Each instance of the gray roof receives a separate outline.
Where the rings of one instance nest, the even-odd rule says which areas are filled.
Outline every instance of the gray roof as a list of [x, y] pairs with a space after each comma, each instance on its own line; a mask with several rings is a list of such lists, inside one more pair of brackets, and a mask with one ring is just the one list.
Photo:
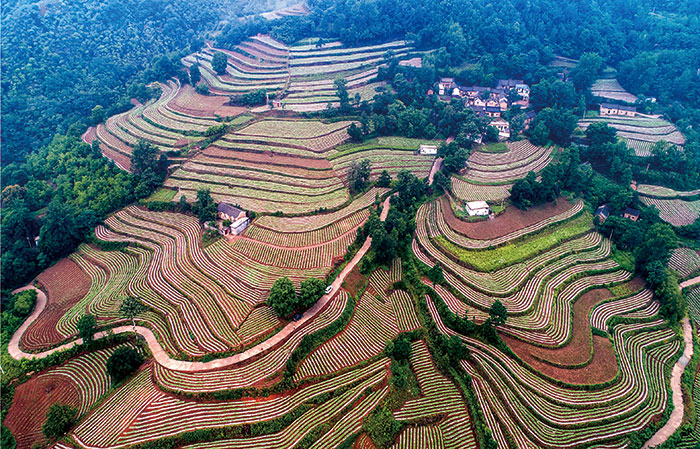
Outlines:
[[220, 212], [230, 216], [238, 216], [242, 211], [242, 210], [235, 206], [229, 203], [219, 203], [217, 207], [217, 212]]

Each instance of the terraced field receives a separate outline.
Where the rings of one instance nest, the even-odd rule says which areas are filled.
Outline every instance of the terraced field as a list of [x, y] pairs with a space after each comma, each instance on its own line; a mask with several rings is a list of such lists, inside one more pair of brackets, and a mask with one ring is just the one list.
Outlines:
[[[457, 335], [471, 351], [472, 359], [462, 361], [462, 366], [472, 377], [472, 383], [487, 424], [500, 447], [625, 447], [630, 433], [644, 428], [665, 410], [668, 395], [666, 383], [670, 375], [670, 367], [681, 345], [675, 334], [658, 315], [659, 305], [649, 290], [644, 289], [630, 296], [617, 298], [605, 290], [606, 286], [630, 281], [631, 276], [610, 259], [610, 243], [588, 227], [576, 225], [579, 220], [591, 221], [579, 205], [566, 212], [497, 238], [477, 240], [455, 230], [444, 217], [440, 200], [423, 205], [419, 211], [413, 250], [418, 259], [429, 266], [440, 263], [447, 283], [436, 288], [437, 297], [426, 296], [429, 310], [440, 331], [448, 336]], [[506, 342], [523, 360], [519, 360], [468, 335], [462, 335], [445, 324], [445, 316], [452, 314], [484, 322], [495, 299], [499, 299], [509, 312], [506, 324], [496, 327]], [[591, 326], [610, 333], [612, 341], [591, 334]], [[615, 324], [614, 316], [625, 316], [624, 324]], [[593, 386], [586, 384], [597, 377], [603, 383]], [[416, 433], [416, 438], [428, 438], [428, 433]], [[578, 307], [578, 301], [585, 301], [585, 308]], [[561, 230], [577, 230], [567, 234]], [[487, 271], [478, 266], [490, 266]], [[561, 236], [554, 240], [548, 236]]]
[[654, 206], [659, 210], [660, 218], [674, 226], [684, 226], [694, 223], [700, 215], [700, 199], [692, 201], [686, 201], [682, 199], [661, 199], [643, 196], [639, 196], [642, 202], [649, 206]]
[[700, 252], [686, 247], [677, 248], [673, 253], [669, 262], [669, 267], [673, 270], [678, 273], [681, 278], [685, 278], [697, 271], [700, 270]]
[[[363, 47], [345, 47], [339, 42], [325, 42], [321, 47], [311, 44], [288, 46], [267, 36], [254, 36], [240, 44], [232, 51], [220, 50], [211, 47], [182, 59], [186, 67], [198, 62], [204, 80], [213, 94], [226, 95], [264, 89], [282, 98], [282, 109], [301, 112], [324, 110], [328, 103], [338, 104], [334, 82], [337, 78], [346, 78], [348, 91], [351, 99], [358, 95], [362, 101], [371, 100], [379, 88], [383, 88], [385, 84], [375, 81], [378, 67], [384, 63], [384, 55], [390, 50], [399, 58], [408, 57], [413, 50], [404, 40]], [[217, 75], [211, 67], [211, 59], [215, 51], [225, 51], [228, 61], [225, 75]]]
[[610, 126], [617, 130], [617, 135], [625, 141], [628, 147], [632, 149], [638, 157], [649, 157], [651, 154], [651, 148], [654, 143], [662, 140], [682, 147], [685, 143], [686, 139], [673, 124], [661, 118], [629, 117], [597, 117], [587, 117], [579, 121], [579, 127], [584, 130], [592, 123], [599, 122], [606, 122]]
[[619, 83], [616, 79], [597, 79], [591, 88], [591, 93], [595, 96], [611, 100], [621, 101], [629, 103], [634, 103], [638, 100], [636, 96], [626, 91]]
[[230, 133], [186, 162], [167, 179], [166, 186], [179, 190], [174, 200], [184, 196], [193, 201], [199, 188], [209, 188], [215, 200], [237, 204], [248, 210], [260, 212], [282, 212], [288, 214], [299, 214], [311, 212], [320, 208], [333, 209], [340, 207], [349, 200], [348, 190], [332, 167], [324, 157], [329, 150], [348, 138], [346, 129], [351, 122], [326, 123], [316, 120], [293, 120], [270, 119], [257, 121], [235, 132]]

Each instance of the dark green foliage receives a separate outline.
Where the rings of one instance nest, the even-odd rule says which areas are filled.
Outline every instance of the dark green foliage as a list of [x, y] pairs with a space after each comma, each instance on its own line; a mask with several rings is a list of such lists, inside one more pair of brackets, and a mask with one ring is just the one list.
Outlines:
[[383, 169], [377, 181], [377, 187], [382, 187], [387, 188], [391, 186], [391, 177], [387, 171]]
[[129, 347], [119, 347], [114, 352], [107, 360], [106, 367], [113, 384], [117, 384], [128, 377], [132, 373], [138, 369], [144, 361], [143, 355], [136, 349]]
[[255, 106], [266, 104], [267, 100], [267, 91], [264, 89], [260, 89], [244, 94], [240, 95], [236, 95], [229, 97], [229, 104], [232, 105]]
[[573, 83], [577, 90], [582, 90], [590, 88], [600, 73], [603, 67], [603, 59], [598, 53], [584, 53], [581, 57], [577, 66], [572, 70], [571, 77]]
[[224, 75], [226, 72], [227, 63], [227, 59], [226, 54], [220, 51], [216, 51], [213, 55], [211, 62], [212, 67], [215, 72], [220, 75]]
[[364, 136], [363, 135], [362, 129], [359, 127], [354, 123], [353, 123], [348, 127], [347, 131], [350, 137], [353, 142], [360, 142], [362, 141]]
[[385, 449], [391, 446], [395, 437], [401, 429], [401, 425], [393, 416], [390, 409], [384, 405], [374, 410], [363, 420], [362, 427], [378, 448]]
[[297, 304], [297, 298], [293, 283], [288, 277], [283, 277], [277, 280], [276, 280], [271, 289], [266, 304], [272, 308], [280, 317], [290, 316], [295, 309]]
[[437, 190], [439, 192], [451, 192], [451, 185], [450, 178], [444, 174], [442, 170], [438, 170], [434, 175], [433, 180], [433, 185]]
[[486, 142], [497, 142], [499, 137], [499, 130], [494, 126], [487, 126], [486, 131], [484, 138]]
[[3, 344], [7, 343], [11, 337], [21, 324], [31, 312], [36, 302], [37, 292], [33, 289], [29, 289], [15, 294], [11, 294], [7, 296], [3, 295], [2, 300], [2, 320], [0, 328], [2, 335], [0, 342]]
[[204, 83], [199, 83], [201, 84], [197, 84], [195, 88], [196, 92], [200, 94], [205, 96], [209, 95], [209, 89], [208, 85]]
[[93, 339], [94, 335], [96, 332], [96, 320], [95, 316], [87, 314], [82, 316], [78, 321], [77, 324], [78, 333], [79, 337], [83, 339], [83, 344], [89, 344]]
[[360, 192], [364, 190], [368, 183], [371, 171], [371, 164], [369, 159], [364, 159], [357, 163], [356, 161], [352, 161], [349, 168], [348, 179], [351, 189], [355, 193]]
[[438, 155], [444, 158], [443, 161], [443, 168], [446, 174], [457, 173], [463, 168], [464, 168], [468, 157], [468, 153], [465, 149], [461, 147], [455, 142], [449, 143], [451, 144], [441, 145], [438, 151]]
[[489, 310], [489, 315], [491, 322], [495, 325], [504, 325], [506, 321], [507, 317], [507, 310], [503, 304], [500, 300], [496, 300], [492, 305]]
[[351, 109], [350, 105], [349, 96], [347, 88], [347, 82], [344, 78], [340, 78], [333, 81], [336, 89], [336, 95], [339, 99], [339, 110], [343, 113], [347, 112]]
[[311, 278], [300, 282], [300, 290], [297, 302], [297, 307], [303, 309], [307, 309], [314, 305], [323, 295], [326, 285], [321, 279]]
[[444, 282], [444, 277], [443, 270], [440, 264], [436, 263], [429, 271], [428, 273], [428, 277], [433, 284], [440, 283]]
[[64, 435], [75, 423], [77, 417], [78, 411], [72, 407], [68, 405], [53, 404], [49, 410], [46, 417], [46, 421], [42, 427], [42, 430], [45, 436], [50, 439], [55, 439]]
[[142, 139], [137, 142], [132, 151], [131, 165], [133, 174], [140, 178], [142, 181], [144, 192], [141, 196], [145, 196], [163, 183], [167, 170], [168, 163], [166, 154], [160, 152], [156, 146]]
[[147, 310], [147, 307], [137, 298], [133, 296], [126, 296], [121, 302], [119, 306], [119, 313], [122, 317], [131, 321], [133, 326], [135, 326], [135, 317]]
[[542, 173], [542, 179], [537, 181], [535, 172], [529, 172], [526, 177], [515, 182], [511, 190], [511, 202], [520, 209], [526, 209], [532, 206], [541, 204], [545, 202], [555, 201], [561, 190], [561, 167], [554, 165], [550, 165], [545, 168]]
[[197, 191], [197, 202], [194, 204], [192, 209], [197, 216], [200, 222], [204, 223], [215, 219], [217, 214], [217, 206], [208, 189], [201, 189]]
[[189, 67], [190, 84], [191, 83], [195, 87], [200, 80], [201, 78], [201, 73], [199, 68], [199, 64], [196, 63]]

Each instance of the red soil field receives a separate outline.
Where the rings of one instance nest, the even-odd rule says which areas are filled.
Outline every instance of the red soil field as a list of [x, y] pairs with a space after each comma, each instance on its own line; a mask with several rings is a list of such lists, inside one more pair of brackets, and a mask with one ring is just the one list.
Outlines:
[[538, 207], [532, 208], [526, 211], [520, 210], [514, 207], [510, 207], [502, 214], [491, 220], [469, 223], [458, 218], [454, 215], [448, 197], [444, 195], [441, 199], [446, 222], [454, 229], [458, 232], [470, 238], [483, 240], [500, 237], [569, 210], [573, 206], [570, 202], [563, 198], [559, 198], [556, 204], [550, 202]]
[[90, 126], [87, 130], [82, 136], [82, 140], [86, 143], [91, 145], [92, 141], [97, 139], [96, 130], [95, 126]]
[[210, 117], [218, 114], [223, 117], [230, 116], [236, 116], [246, 111], [246, 107], [241, 107], [225, 106], [224, 103], [228, 102], [228, 96], [204, 96], [197, 93], [191, 85], [184, 85], [180, 90], [176, 96], [169, 104], [172, 109], [185, 114], [203, 117]]
[[22, 337], [20, 347], [26, 350], [33, 351], [45, 349], [49, 346], [60, 343], [65, 338], [56, 331], [56, 325], [61, 317], [74, 305], [88, 293], [91, 283], [90, 279], [71, 259], [63, 259], [42, 273], [37, 278], [47, 295], [48, 303], [44, 310], [34, 323], [32, 323]]
[[203, 154], [213, 157], [222, 158], [222, 162], [225, 162], [224, 158], [252, 162], [257, 162], [267, 164], [296, 167], [314, 169], [332, 169], [331, 165], [326, 159], [316, 158], [310, 158], [287, 156], [269, 152], [261, 153], [250, 151], [226, 149], [214, 145], [204, 149]]
[[357, 439], [353, 445], [353, 449], [376, 449], [376, 447], [372, 441], [367, 434], [363, 433], [357, 438]]
[[[572, 337], [567, 345], [558, 349], [548, 349], [529, 344], [506, 335], [501, 334], [502, 339], [518, 356], [535, 370], [562, 381], [574, 384], [588, 384], [605, 382], [615, 377], [618, 369], [616, 359], [611, 342], [608, 338], [592, 335], [589, 320], [589, 314], [595, 305], [613, 296], [607, 288], [599, 288], [587, 292], [580, 296], [573, 306]], [[637, 276], [627, 284], [631, 291], [637, 291], [644, 287], [644, 280]], [[593, 345], [593, 357], [590, 356], [591, 340]], [[553, 364], [571, 366], [571, 368], [553, 366]], [[577, 368], [573, 365], [583, 365]]]
[[46, 415], [51, 405], [55, 403], [66, 404], [76, 408], [80, 406], [80, 393], [64, 375], [46, 375], [36, 376], [16, 388], [11, 406], [5, 419], [4, 424], [12, 433], [16, 440], [18, 449], [29, 449], [37, 445], [43, 445], [47, 443], [42, 431], [42, 426], [45, 421]]

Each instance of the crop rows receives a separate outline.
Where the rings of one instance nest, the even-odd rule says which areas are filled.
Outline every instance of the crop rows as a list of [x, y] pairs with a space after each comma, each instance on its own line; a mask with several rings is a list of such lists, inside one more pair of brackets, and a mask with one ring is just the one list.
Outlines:
[[646, 184], [639, 184], [636, 191], [641, 195], [654, 198], [665, 199], [671, 199], [696, 196], [700, 194], [700, 189], [688, 191], [679, 191], [669, 188], [661, 186]]
[[682, 247], [683, 248], [678, 248], [673, 252], [669, 262], [669, 267], [678, 273], [682, 279], [686, 277], [700, 269], [700, 254], [696, 251], [690, 248]]
[[[531, 171], [536, 172], [542, 171], [550, 162], [551, 148], [548, 148], [537, 155], [534, 159], [525, 161], [526, 163], [523, 165], [514, 166], [510, 168], [496, 170], [486, 171], [479, 169], [468, 168], [464, 176], [473, 181], [494, 183], [492, 182], [505, 183], [521, 178]], [[482, 165], [480, 168], [487, 167]]]
[[685, 293], [688, 305], [688, 312], [690, 317], [696, 324], [696, 326], [700, 325], [700, 286], [696, 286]]
[[241, 130], [236, 133], [244, 136], [267, 137], [292, 138], [299, 139], [309, 139], [318, 137], [346, 129], [353, 122], [345, 121], [335, 122], [327, 124], [317, 120], [261, 120], [250, 125]]
[[[444, 218], [441, 201], [437, 200], [430, 203], [425, 204], [420, 208], [426, 208], [429, 222], [428, 227], [443, 235], [449, 240], [458, 245], [464, 248], [471, 249], [483, 249], [497, 247], [524, 236], [528, 234], [537, 232], [549, 226], [563, 222], [575, 216], [583, 210], [583, 201], [579, 200], [569, 209], [561, 213], [500, 237], [492, 239], [482, 240], [472, 239], [458, 233], [448, 226]], [[419, 217], [423, 213], [419, 211]]]
[[387, 342], [400, 333], [392, 305], [375, 299], [372, 295], [365, 293], [357, 303], [352, 317], [346, 328], [330, 340], [311, 353], [299, 366], [295, 375], [295, 380], [332, 373], [370, 358], [381, 353]]
[[317, 245], [336, 239], [345, 234], [360, 227], [368, 217], [370, 212], [366, 209], [362, 209], [325, 227], [307, 232], [289, 232], [279, 233], [279, 231], [274, 230], [258, 225], [260, 220], [257, 220], [246, 230], [245, 235], [260, 242], [272, 244], [285, 247], [299, 247]]
[[510, 142], [506, 143], [508, 151], [504, 153], [493, 153], [477, 151], [472, 152], [468, 160], [468, 165], [483, 166], [491, 166], [497, 169], [501, 166], [519, 162], [520, 161], [531, 159], [544, 151], [544, 147], [539, 147], [534, 145], [527, 140], [515, 142]]
[[643, 290], [630, 296], [613, 300], [599, 305], [591, 312], [590, 319], [591, 326], [605, 331], [607, 330], [607, 323], [614, 315], [622, 315], [642, 308], [646, 306], [652, 301], [653, 295], [652, 291], [648, 289]]
[[[463, 361], [462, 366], [473, 376], [475, 389], [488, 423], [496, 415], [506, 432], [515, 440], [519, 447], [578, 447], [621, 437], [645, 427], [651, 419], [659, 414], [666, 405], [666, 394], [664, 367], [681, 345], [672, 330], [659, 327], [663, 321], [616, 326], [614, 334], [615, 344], [620, 361], [621, 373], [618, 381], [602, 389], [571, 388], [557, 386], [494, 348], [470, 337], [460, 336], [470, 349], [474, 360], [473, 364]], [[429, 300], [428, 307], [441, 332], [451, 335], [455, 333], [444, 326], [433, 304]], [[507, 444], [502, 431], [493, 433], [500, 444]]]
[[230, 389], [250, 387], [283, 369], [290, 355], [296, 348], [304, 336], [322, 329], [340, 317], [348, 301], [348, 295], [342, 290], [327, 307], [307, 325], [295, 331], [282, 345], [247, 363], [221, 370], [197, 372], [176, 371], [165, 368], [160, 365], [155, 365], [153, 374], [156, 383], [169, 390], [192, 394], [196, 393], [213, 392]]
[[253, 258], [263, 264], [284, 268], [307, 269], [330, 267], [335, 259], [343, 257], [355, 237], [355, 232], [350, 232], [339, 238], [317, 246], [306, 248], [286, 248], [276, 247], [246, 238], [235, 239], [231, 245], [233, 251], [239, 253], [241, 257], [247, 256]]
[[[215, 428], [234, 425], [244, 425], [278, 418], [321, 395], [349, 387], [354, 396], [366, 389], [381, 382], [386, 377], [385, 364], [380, 362], [363, 369], [355, 370], [322, 382], [312, 384], [293, 393], [256, 401], [243, 400], [210, 402], [186, 400], [160, 392], [151, 381], [141, 383], [126, 397], [120, 398], [121, 407], [136, 408], [138, 412], [124, 420], [114, 421], [110, 407], [113, 401], [108, 401], [75, 430], [75, 434], [84, 444], [100, 447], [120, 445], [137, 444], [202, 428]], [[141, 402], [142, 395], [148, 398]]]
[[697, 220], [700, 213], [700, 200], [690, 201], [686, 201], [679, 199], [672, 199], [668, 200], [652, 198], [642, 196], [640, 199], [648, 206], [654, 206], [660, 211], [660, 218], [674, 226], [683, 226], [691, 224]]
[[464, 201], [499, 201], [509, 197], [512, 185], [508, 184], [495, 185], [479, 184], [475, 184], [459, 178], [455, 176], [451, 176], [452, 191], [457, 198]]
[[386, 193], [389, 189], [379, 188], [372, 188], [368, 192], [357, 198], [348, 205], [337, 211], [325, 214], [312, 216], [288, 217], [283, 218], [271, 216], [262, 216], [255, 221], [255, 225], [262, 227], [281, 233], [293, 233], [310, 232], [324, 228], [344, 219], [349, 216], [372, 205], [377, 196], [381, 196]]
[[370, 160], [371, 166], [370, 178], [377, 178], [382, 171], [386, 170], [390, 175], [395, 176], [400, 170], [408, 170], [419, 178], [423, 178], [427, 176], [433, 163], [433, 157], [427, 157], [423, 155], [418, 155], [408, 151], [385, 149], [373, 149], [370, 150], [352, 153], [332, 160], [333, 168], [340, 176], [347, 177], [350, 169], [351, 164], [366, 159]]

